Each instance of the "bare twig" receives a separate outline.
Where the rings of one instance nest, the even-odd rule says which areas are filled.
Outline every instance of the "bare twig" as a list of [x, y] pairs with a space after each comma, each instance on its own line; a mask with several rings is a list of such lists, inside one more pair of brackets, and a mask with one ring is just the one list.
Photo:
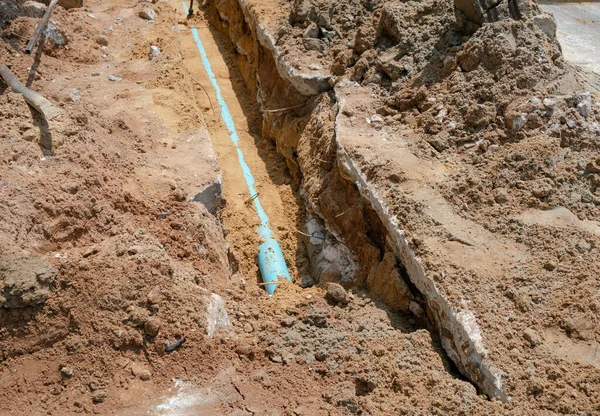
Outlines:
[[247, 204], [245, 205], [248, 205], [254, 200], [258, 197], [259, 194], [257, 193], [253, 195], [243, 203]]
[[203, 90], [207, 97], [209, 101], [213, 115], [215, 115], [216, 114], [210, 96], [207, 91], [202, 84], [190, 75], [190, 78]]
[[316, 235], [315, 236], [316, 232], [311, 235], [303, 232], [299, 230], [296, 230], [298, 233], [304, 236], [311, 238], [315, 238], [320, 239], [325, 241], [327, 239], [323, 236]]
[[305, 106], [310, 101], [306, 101], [306, 102], [290, 107], [278, 109], [267, 110], [263, 110], [264, 113], [273, 113], [284, 112], [286, 111], [296, 109]]
[[274, 282], [268, 282], [258, 283], [258, 286], [275, 285], [281, 284], [285, 282], [286, 281], [278, 281]]
[[30, 54], [38, 41], [41, 34], [47, 26], [49, 19], [54, 8], [58, 4], [58, 0], [52, 0], [49, 5], [44, 15], [41, 19], [36, 28], [32, 37], [27, 45], [24, 50], [26, 54]]

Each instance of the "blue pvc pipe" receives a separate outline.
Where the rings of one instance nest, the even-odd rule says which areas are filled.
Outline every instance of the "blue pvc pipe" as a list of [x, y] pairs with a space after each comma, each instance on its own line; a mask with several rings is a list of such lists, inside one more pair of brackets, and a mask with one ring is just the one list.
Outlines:
[[[258, 263], [264, 283], [276, 282], [282, 278], [291, 279], [282, 251], [277, 241], [273, 238], [271, 230], [269, 226], [269, 219], [260, 202], [259, 197], [253, 199], [255, 208], [260, 220], [260, 224], [257, 228], [257, 232], [261, 241], [259, 248], [258, 259]], [[256, 182], [249, 167], [245, 161], [242, 149], [238, 146], [239, 138], [233, 119], [227, 105], [222, 95], [216, 78], [205, 50], [202, 43], [197, 29], [191, 25], [191, 31], [201, 57], [202, 62], [212, 85], [216, 93], [217, 100], [221, 109], [221, 117], [224, 121], [237, 152], [239, 163], [242, 169], [251, 196], [258, 194], [254, 186]], [[264, 286], [269, 295], [273, 295], [276, 285], [273, 284]], [[188, 9], [186, 3], [181, 1], [186, 15], [188, 14]]]

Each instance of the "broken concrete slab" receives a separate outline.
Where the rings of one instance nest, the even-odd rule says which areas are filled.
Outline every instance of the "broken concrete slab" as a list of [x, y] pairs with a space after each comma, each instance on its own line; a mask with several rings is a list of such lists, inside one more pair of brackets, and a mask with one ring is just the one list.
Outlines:
[[[335, 88], [340, 107], [335, 124], [340, 168], [351, 182], [356, 183], [362, 196], [369, 201], [387, 230], [386, 239], [406, 269], [410, 280], [424, 297], [428, 314], [437, 328], [445, 351], [461, 371], [489, 397], [497, 397], [505, 401], [510, 399], [503, 387], [503, 375], [510, 373], [516, 363], [500, 362], [492, 358], [489, 347], [501, 348], [502, 335], [481, 324], [502, 319], [490, 312], [489, 306], [503, 299], [477, 278], [465, 287], [458, 277], [464, 273], [486, 276], [490, 280], [506, 278], [505, 271], [516, 262], [526, 262], [529, 258], [526, 248], [512, 241], [500, 239], [487, 231], [482, 226], [455, 213], [453, 208], [435, 188], [446, 176], [446, 168], [440, 163], [422, 160], [413, 154], [402, 136], [391, 129], [383, 127], [374, 132], [372, 126], [364, 120], [343, 115], [344, 109], [364, 105], [372, 100], [370, 89], [350, 83], [341, 83]], [[371, 166], [378, 166], [385, 159], [392, 171], [401, 172], [405, 180], [391, 187], [383, 188], [364, 173]], [[405, 223], [403, 216], [397, 210], [402, 208], [395, 202], [400, 194], [405, 200], [405, 205], [420, 206], [423, 223], [419, 224]], [[369, 141], [375, 139], [380, 143], [376, 146], [369, 145]], [[412, 241], [419, 241], [418, 254]], [[494, 269], [488, 268], [487, 264], [495, 264]], [[410, 234], [406, 230], [407, 226], [411, 228]]]

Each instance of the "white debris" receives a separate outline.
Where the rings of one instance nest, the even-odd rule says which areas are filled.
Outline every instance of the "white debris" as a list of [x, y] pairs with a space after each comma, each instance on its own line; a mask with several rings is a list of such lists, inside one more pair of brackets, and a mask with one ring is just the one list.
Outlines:
[[161, 50], [158, 46], [152, 45], [151, 47], [150, 45], [149, 58], [152, 59], [159, 57], [161, 54]]
[[212, 293], [208, 302], [207, 309], [207, 337], [212, 338], [217, 330], [221, 329], [226, 331], [231, 328], [231, 324], [227, 312], [225, 308], [225, 304], [222, 298], [216, 294]]
[[153, 9], [149, 7], [146, 7], [139, 11], [139, 17], [140, 17], [147, 20], [152, 21], [156, 19], [156, 13]]

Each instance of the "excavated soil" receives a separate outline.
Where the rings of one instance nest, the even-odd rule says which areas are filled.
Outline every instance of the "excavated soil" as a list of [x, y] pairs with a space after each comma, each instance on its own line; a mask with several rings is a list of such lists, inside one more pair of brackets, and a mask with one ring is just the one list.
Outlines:
[[[0, 82], [0, 373], [0, 414], [239, 415], [418, 415], [559, 414], [592, 415], [600, 412], [598, 221], [600, 198], [600, 113], [589, 75], [565, 62], [547, 21], [533, 5], [523, 20], [504, 20], [465, 30], [457, 26], [453, 2], [219, 0], [201, 4], [187, 20], [180, 1], [87, 0], [82, 8], [54, 9], [50, 34], [33, 57], [21, 52], [38, 22], [22, 12], [22, 1], [7, 6], [0, 0], [0, 60], [23, 82], [59, 106], [63, 114], [49, 122]], [[214, 92], [191, 34], [196, 27], [240, 135], [240, 147], [257, 181], [258, 193], [294, 280], [280, 285], [272, 298], [262, 289], [256, 260], [259, 222]], [[442, 293], [436, 299], [413, 277], [414, 267], [399, 251], [391, 224], [403, 231], [409, 250]], [[438, 300], [467, 305], [452, 322]], [[488, 373], [490, 368], [502, 375], [503, 385], [490, 395]], [[469, 325], [484, 334], [477, 339], [455, 334]], [[202, 191], [217, 187], [223, 193], [205, 202]], [[475, 366], [459, 357], [461, 353], [483, 360]], [[157, 16], [150, 20], [139, 17], [150, 7]]]

